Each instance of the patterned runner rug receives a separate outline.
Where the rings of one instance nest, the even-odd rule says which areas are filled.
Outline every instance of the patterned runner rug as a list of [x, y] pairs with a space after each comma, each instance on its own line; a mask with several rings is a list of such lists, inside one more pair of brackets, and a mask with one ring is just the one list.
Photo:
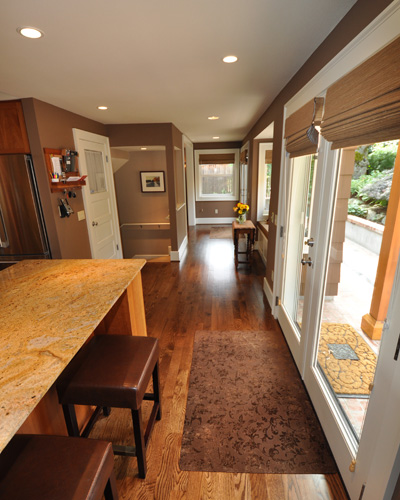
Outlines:
[[277, 330], [250, 332], [196, 332], [180, 461], [181, 470], [242, 473], [323, 474], [337, 472], [336, 466], [318, 421], [281, 332]]
[[373, 381], [376, 368], [376, 363], [377, 359], [375, 354], [369, 346], [356, 331], [354, 328], [347, 324], [323, 323], [321, 327], [321, 333], [318, 354], [318, 361], [330, 384], [337, 395], [367, 395], [370, 393], [369, 386]]
[[210, 231], [210, 239], [231, 239], [233, 238], [232, 233], [232, 226], [227, 226], [223, 227], [212, 227]]

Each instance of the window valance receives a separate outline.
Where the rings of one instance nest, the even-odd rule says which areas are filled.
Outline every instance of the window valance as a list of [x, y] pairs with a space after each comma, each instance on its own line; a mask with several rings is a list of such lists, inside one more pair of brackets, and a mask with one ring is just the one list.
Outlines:
[[315, 98], [296, 111], [286, 119], [285, 128], [286, 149], [289, 153], [291, 158], [315, 153], [318, 146], [318, 133], [315, 128], [316, 125], [320, 125], [324, 106], [324, 98]]
[[332, 142], [332, 149], [350, 146], [355, 146], [400, 138], [400, 37], [329, 87], [326, 94], [324, 114], [321, 127], [321, 133], [325, 139]]
[[200, 154], [199, 157], [199, 164], [230, 164], [235, 163], [235, 154], [233, 153], [214, 153], [210, 154]]
[[240, 163], [243, 164], [247, 164], [248, 162], [248, 149], [244, 150], [240, 153]]

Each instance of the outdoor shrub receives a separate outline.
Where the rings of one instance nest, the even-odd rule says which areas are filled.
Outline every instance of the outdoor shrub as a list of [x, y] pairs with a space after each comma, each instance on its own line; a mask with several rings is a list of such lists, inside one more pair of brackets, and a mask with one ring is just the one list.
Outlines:
[[388, 142], [378, 143], [371, 146], [368, 155], [368, 160], [369, 164], [368, 168], [368, 172], [389, 170], [393, 168], [394, 166], [396, 155], [397, 153], [398, 141], [390, 141]]
[[362, 207], [361, 205], [362, 201], [355, 199], [349, 199], [348, 206], [348, 214], [359, 217], [364, 218], [366, 218], [368, 211], [367, 209]]

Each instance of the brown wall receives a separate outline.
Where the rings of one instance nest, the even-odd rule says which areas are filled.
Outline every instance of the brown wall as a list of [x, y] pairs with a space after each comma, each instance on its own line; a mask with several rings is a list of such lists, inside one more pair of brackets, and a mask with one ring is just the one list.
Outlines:
[[[162, 171], [166, 172], [166, 156], [165, 151], [138, 151], [129, 153], [129, 160], [115, 172], [114, 177], [120, 225], [128, 223], [149, 223], [153, 222], [162, 223], [168, 223], [169, 208], [168, 197], [168, 192], [152, 193], [145, 193], [141, 192], [140, 171]], [[167, 255], [170, 242], [170, 230], [144, 230], [126, 226], [121, 228], [121, 236], [125, 258], [130, 258], [137, 254], [142, 255]]]
[[[273, 157], [272, 162], [273, 166], [271, 182], [272, 186], [270, 212], [278, 213], [279, 178], [281, 159], [284, 105], [300, 90], [334, 57], [390, 4], [392, 0], [359, 0], [310, 57], [302, 67], [282, 90], [243, 140], [243, 143], [250, 141], [249, 162], [252, 166], [250, 174], [251, 195], [250, 202], [257, 199], [257, 164], [254, 152], [253, 139], [274, 121]], [[266, 276], [268, 283], [272, 289], [271, 273], [274, 269], [275, 249], [277, 230], [275, 224], [270, 224]], [[250, 216], [255, 221], [255, 210]]]
[[170, 226], [171, 248], [174, 251], [178, 250], [180, 245], [184, 238], [182, 230], [186, 231], [186, 226], [182, 224], [181, 218], [186, 217], [186, 213], [180, 214], [186, 210], [176, 211], [175, 188], [175, 147], [182, 149], [182, 133], [171, 123], [163, 123], [161, 124], [137, 124], [115, 125], [107, 125], [106, 129], [110, 142], [110, 147], [139, 146], [161, 145], [166, 147], [166, 169], [167, 173], [166, 178], [170, 218]]
[[48, 178], [44, 157], [43, 148], [68, 149], [75, 149], [72, 129], [76, 128], [103, 135], [107, 135], [104, 125], [36, 99], [22, 99], [25, 118], [39, 191], [53, 258], [91, 258], [90, 248], [86, 220], [78, 221], [77, 212], [84, 209], [81, 189], [76, 191], [77, 197], [69, 199], [70, 204], [74, 212], [70, 217], [61, 219], [58, 212], [58, 197], [66, 197], [57, 193], [51, 193]]

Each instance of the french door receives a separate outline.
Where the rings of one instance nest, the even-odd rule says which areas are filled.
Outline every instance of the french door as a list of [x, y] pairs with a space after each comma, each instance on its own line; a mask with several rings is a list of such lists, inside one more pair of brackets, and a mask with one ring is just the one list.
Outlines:
[[[332, 151], [328, 143], [321, 138], [318, 154], [287, 160], [285, 172], [283, 176], [286, 214], [280, 252], [283, 258], [282, 283], [277, 316], [299, 370], [302, 376], [329, 443], [351, 499], [376, 500], [382, 499], [394, 464], [398, 446], [387, 436], [393, 429], [381, 427], [383, 399], [399, 411], [400, 400], [398, 396], [389, 399], [388, 391], [397, 394], [400, 384], [393, 375], [398, 366], [388, 361], [393, 358], [398, 325], [395, 317], [399, 308], [394, 305], [400, 298], [400, 277], [396, 277], [382, 342], [371, 341], [360, 328], [363, 313], [368, 313], [371, 300], [368, 290], [372, 293], [379, 254], [375, 255], [367, 248], [363, 248], [347, 234], [346, 223], [348, 202], [355, 150]], [[382, 442], [391, 443], [391, 454], [381, 446]], [[389, 378], [392, 383], [389, 387], [385, 383]], [[381, 472], [377, 478], [374, 467]]]

